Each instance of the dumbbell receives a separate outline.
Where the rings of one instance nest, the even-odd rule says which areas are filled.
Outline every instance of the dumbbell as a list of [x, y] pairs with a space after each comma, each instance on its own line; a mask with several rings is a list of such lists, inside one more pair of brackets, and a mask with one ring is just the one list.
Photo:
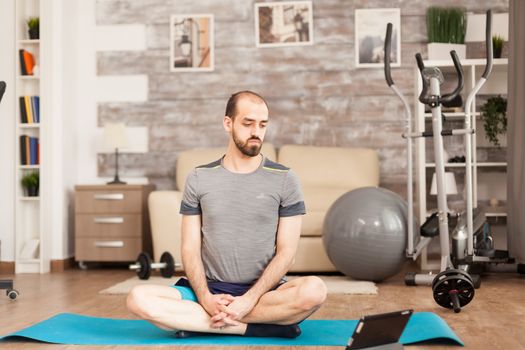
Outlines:
[[136, 270], [137, 276], [141, 279], [145, 280], [149, 278], [153, 269], [160, 269], [161, 275], [166, 278], [172, 277], [175, 271], [176, 267], [180, 267], [180, 264], [175, 263], [173, 256], [168, 252], [164, 252], [161, 256], [160, 263], [154, 263], [152, 259], [148, 253], [142, 252], [137, 256], [137, 261], [129, 266], [129, 270]]
[[17, 290], [13, 289], [13, 281], [11, 280], [0, 280], [0, 290], [6, 290], [6, 295], [12, 300], [14, 300], [18, 297], [19, 293]]
[[470, 275], [464, 271], [459, 269], [449, 269], [437, 274], [432, 283], [432, 288], [434, 299], [439, 305], [449, 309], [453, 309], [455, 313], [459, 313], [464, 306], [471, 302], [474, 297], [475, 293], [474, 281]]

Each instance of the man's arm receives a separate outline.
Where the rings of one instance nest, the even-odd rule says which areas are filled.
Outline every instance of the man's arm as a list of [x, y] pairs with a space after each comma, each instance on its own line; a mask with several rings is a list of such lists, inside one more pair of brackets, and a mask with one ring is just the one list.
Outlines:
[[302, 215], [281, 218], [279, 220], [276, 245], [276, 253], [274, 257], [263, 272], [261, 276], [247, 293], [248, 296], [257, 300], [264, 294], [274, 287], [288, 271], [293, 264], [299, 241], [302, 222]]
[[[219, 305], [228, 305], [234, 300], [233, 296], [226, 294], [219, 294], [213, 295], [208, 288], [203, 264], [201, 256], [201, 215], [183, 215], [182, 224], [182, 258], [185, 271], [191, 286], [195, 293], [200, 304], [206, 311], [209, 315], [213, 316], [220, 313]], [[236, 325], [239, 323], [225, 316], [223, 321], [228, 325]]]
[[209, 293], [208, 289], [203, 265], [201, 255], [201, 215], [183, 215], [182, 222], [181, 238], [182, 244], [182, 259], [185, 271], [189, 281], [199, 301], [203, 299], [205, 295]]

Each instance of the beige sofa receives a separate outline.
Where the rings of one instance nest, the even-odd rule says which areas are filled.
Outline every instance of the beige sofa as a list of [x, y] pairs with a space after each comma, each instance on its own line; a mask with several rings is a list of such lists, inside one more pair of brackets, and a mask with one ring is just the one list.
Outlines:
[[[327, 211], [335, 200], [348, 191], [361, 187], [379, 185], [379, 162], [377, 152], [371, 149], [326, 147], [291, 145], [282, 146], [277, 154], [272, 144], [263, 144], [262, 153], [268, 158], [293, 169], [300, 179], [307, 212], [303, 219], [302, 231], [296, 258], [291, 272], [327, 272], [336, 270], [325, 253], [322, 241], [322, 224]], [[181, 215], [178, 213], [187, 174], [196, 166], [208, 163], [220, 158], [224, 152], [224, 148], [212, 148], [208, 149], [198, 149], [182, 152], [177, 160], [176, 169], [176, 191], [155, 191], [150, 194], [149, 207], [155, 260], [158, 261], [162, 252], [169, 251], [177, 262], [181, 262], [180, 241]]]

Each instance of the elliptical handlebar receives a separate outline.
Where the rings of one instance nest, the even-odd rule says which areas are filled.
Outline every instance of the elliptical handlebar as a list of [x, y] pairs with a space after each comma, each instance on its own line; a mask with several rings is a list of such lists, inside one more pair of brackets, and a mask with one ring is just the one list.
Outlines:
[[415, 56], [418, 67], [422, 74], [423, 69], [425, 68], [422, 57], [420, 53], [417, 53]]
[[430, 99], [426, 97], [428, 92], [428, 84], [425, 79], [423, 73], [424, 68], [425, 68], [422, 57], [420, 53], [417, 53], [415, 56], [417, 64], [421, 74], [422, 84], [422, 90], [419, 97], [419, 101], [424, 104], [426, 104], [430, 103]]
[[452, 93], [443, 95], [441, 98], [441, 101], [446, 102], [448, 102], [456, 98], [463, 88], [464, 84], [464, 79], [462, 67], [459, 59], [454, 49], [450, 53], [451, 57], [453, 61], [458, 78], [458, 83], [456, 88]]
[[385, 78], [387, 82], [388, 86], [390, 86], [395, 85], [391, 76], [390, 61], [391, 45], [392, 27], [393, 27], [392, 23], [388, 23], [387, 25], [387, 29], [385, 38], [384, 49], [384, 68]]
[[482, 75], [483, 78], [487, 79], [491, 72], [493, 63], [493, 44], [491, 34], [492, 14], [492, 10], [488, 9], [486, 15], [486, 51], [487, 63], [484, 71]]
[[[454, 50], [450, 52], [450, 53], [458, 78], [458, 83], [454, 91], [448, 94], [444, 94], [444, 95], [438, 98], [440, 102], [448, 102], [454, 99], [461, 91], [464, 85], [464, 76], [461, 64], [459, 58]], [[435, 103], [436, 101], [431, 96], [427, 96], [428, 91], [429, 87], [429, 80], [425, 78], [424, 70], [425, 70], [424, 62], [420, 53], [417, 53], [415, 56], [418, 67], [421, 73], [422, 81], [422, 91], [419, 97], [419, 102], [426, 104]]]

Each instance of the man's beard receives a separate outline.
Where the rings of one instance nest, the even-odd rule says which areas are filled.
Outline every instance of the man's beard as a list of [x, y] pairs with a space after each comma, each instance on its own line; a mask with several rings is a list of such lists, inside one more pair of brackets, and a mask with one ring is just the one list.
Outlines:
[[262, 146], [262, 142], [258, 144], [249, 144], [250, 139], [251, 140], [255, 140], [262, 141], [257, 137], [251, 137], [246, 140], [244, 143], [241, 139], [237, 138], [236, 134], [234, 129], [232, 129], [232, 134], [234, 142], [237, 147], [241, 153], [247, 156], [252, 157], [259, 155]]

